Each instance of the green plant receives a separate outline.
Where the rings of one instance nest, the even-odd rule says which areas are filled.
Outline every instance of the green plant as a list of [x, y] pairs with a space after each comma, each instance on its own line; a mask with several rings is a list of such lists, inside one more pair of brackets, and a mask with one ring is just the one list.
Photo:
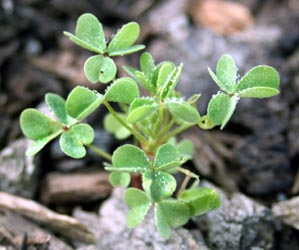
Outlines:
[[[84, 65], [84, 71], [88, 80], [93, 83], [101, 82], [105, 84], [109, 83], [104, 95], [82, 86], [75, 87], [65, 100], [56, 94], [48, 93], [45, 98], [46, 102], [56, 119], [52, 119], [39, 111], [34, 109], [25, 109], [20, 116], [20, 123], [22, 131], [29, 139], [33, 140], [27, 151], [27, 155], [35, 155], [49, 142], [60, 135], [60, 147], [65, 154], [74, 158], [83, 158], [86, 154], [86, 148], [91, 149], [106, 159], [105, 169], [111, 172], [110, 179], [112, 185], [129, 186], [133, 174], [140, 174], [142, 190], [130, 186], [125, 193], [125, 201], [130, 209], [127, 218], [127, 223], [130, 228], [136, 226], [141, 223], [150, 208], [154, 206], [155, 221], [158, 232], [164, 238], [168, 238], [171, 232], [171, 228], [184, 225], [191, 217], [197, 216], [219, 207], [220, 199], [217, 191], [210, 188], [198, 188], [199, 177], [183, 167], [184, 163], [192, 158], [193, 150], [193, 143], [187, 140], [178, 142], [174, 139], [178, 134], [193, 126], [198, 126], [203, 129], [210, 129], [219, 124], [222, 130], [231, 117], [240, 98], [266, 98], [278, 94], [279, 74], [270, 66], [258, 66], [253, 68], [238, 81], [236, 64], [230, 55], [224, 55], [219, 59], [215, 73], [209, 68], [209, 73], [221, 90], [213, 96], [208, 105], [207, 114], [201, 117], [195, 105], [201, 95], [195, 94], [186, 100], [175, 88], [178, 83], [183, 66], [167, 61], [156, 64], [150, 54], [146, 52], [140, 55], [140, 70], [124, 65], [124, 69], [130, 77], [116, 78], [117, 70], [113, 57], [121, 56], [139, 51], [145, 47], [141, 45], [134, 45], [139, 35], [139, 24], [131, 22], [123, 26], [107, 44], [101, 23], [91, 14], [84, 14], [78, 18], [75, 35], [64, 32], [74, 43], [97, 54], [88, 58]], [[109, 113], [103, 120], [105, 128], [119, 139], [124, 139], [132, 135], [135, 143], [120, 146], [111, 155], [92, 144], [94, 137], [94, 129], [82, 121], [96, 109], [103, 104], [108, 109]], [[177, 188], [177, 182], [173, 175], [179, 172], [186, 176], [180, 188]], [[140, 96], [139, 88], [147, 92], [148, 96]], [[111, 102], [119, 103], [117, 110], [112, 107]], [[191, 179], [195, 179], [191, 187], [187, 188]]]

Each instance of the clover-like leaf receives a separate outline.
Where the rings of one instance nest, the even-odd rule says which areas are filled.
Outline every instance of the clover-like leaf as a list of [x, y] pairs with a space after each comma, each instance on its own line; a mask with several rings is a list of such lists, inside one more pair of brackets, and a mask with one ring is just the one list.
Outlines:
[[77, 35], [74, 35], [68, 32], [64, 32], [65, 35], [70, 38], [73, 42], [82, 47], [97, 53], [103, 54], [106, 50], [106, 45], [105, 38], [103, 30], [102, 25], [95, 16], [89, 13], [87, 13], [80, 16], [77, 21], [76, 29], [75, 34]]
[[279, 93], [278, 86], [279, 88], [279, 81], [280, 81], [278, 72], [273, 68], [269, 66], [264, 66], [260, 65], [262, 66], [257, 66], [248, 71], [244, 76], [239, 82], [236, 87], [235, 91], [239, 97], [256, 98], [265, 98], [273, 96]]
[[114, 62], [111, 58], [100, 55], [94, 55], [96, 56], [92, 56], [87, 59], [84, 65], [84, 72], [87, 78], [91, 83], [95, 83], [100, 82], [105, 84], [111, 81], [116, 78], [115, 77], [117, 72], [117, 68]]
[[66, 103], [64, 99], [58, 95], [57, 94], [49, 93], [47, 95], [46, 93], [45, 99], [47, 104], [51, 110], [55, 115], [60, 123], [67, 125], [71, 125], [75, 123], [76, 121], [76, 119], [74, 119], [67, 114], [66, 109]]
[[127, 24], [122, 26], [122, 27], [112, 39], [109, 44], [108, 47], [108, 52], [109, 56], [113, 56], [122, 55], [133, 53], [140, 50], [144, 48], [144, 45], [138, 45], [132, 46], [135, 42], [139, 36], [140, 32], [140, 28], [138, 23], [134, 22], [131, 22]]
[[134, 188], [130, 188], [126, 191], [125, 196], [125, 201], [130, 210], [127, 216], [126, 221], [127, 225], [129, 228], [133, 228], [139, 225], [143, 220], [145, 216], [149, 210], [152, 204], [144, 192], [138, 189]]
[[163, 145], [162, 145], [158, 148], [155, 159], [153, 164], [156, 171], [157, 170], [164, 170], [164, 171], [180, 165], [180, 155], [176, 147], [168, 143]]
[[[113, 134], [114, 134], [115, 138], [122, 140], [128, 138], [131, 134], [131, 132], [127, 129], [110, 113], [108, 113], [105, 117], [103, 123], [105, 130]], [[121, 119], [126, 120], [126, 116], [127, 117], [124, 113], [117, 113], [117, 114]]]
[[115, 187], [118, 186], [127, 187], [130, 183], [131, 178], [129, 173], [115, 172], [111, 172], [109, 176], [109, 180], [111, 184]]
[[190, 209], [191, 216], [198, 216], [220, 207], [220, 203], [221, 203], [219, 194], [215, 189], [209, 188], [191, 188], [180, 193], [179, 198], [179, 199], [183, 201], [187, 204]]
[[132, 123], [139, 121], [149, 116], [150, 114], [159, 109], [159, 106], [155, 99], [141, 98], [136, 98], [131, 104], [129, 109], [129, 113], [127, 118], [127, 122]]
[[86, 151], [85, 146], [90, 144], [93, 142], [94, 138], [94, 131], [93, 129], [90, 125], [82, 123], [80, 124], [76, 124], [71, 127], [61, 135], [60, 140], [60, 146], [62, 151], [67, 155], [73, 158], [77, 159], [82, 158], [86, 155]]
[[66, 108], [67, 114], [76, 119], [80, 121], [86, 117], [94, 111], [103, 102], [104, 98], [101, 94], [94, 91], [88, 89], [88, 88], [80, 86], [78, 86], [72, 90], [68, 97], [66, 101]]
[[189, 160], [190, 159], [192, 159], [194, 151], [194, 143], [193, 145], [192, 141], [185, 139], [186, 140], [182, 140], [177, 146], [177, 149], [180, 155], [185, 158]]
[[132, 78], [124, 77], [125, 78], [120, 78], [113, 82], [109, 87], [106, 92], [104, 96], [106, 100], [114, 102], [125, 103], [131, 103], [134, 99], [139, 97], [139, 91], [136, 83]]
[[110, 166], [106, 167], [106, 170], [111, 171], [116, 171], [134, 173], [140, 173], [144, 172], [148, 169], [150, 168], [150, 162], [147, 156], [144, 151], [137, 147], [132, 145], [127, 144], [117, 148], [114, 152], [112, 156], [112, 166]]
[[166, 239], [170, 237], [171, 231], [171, 227], [178, 227], [183, 225], [188, 222], [190, 216], [190, 212], [188, 206], [183, 203], [183, 202], [171, 199], [167, 200], [164, 200], [156, 204], [155, 209], [155, 221], [157, 229], [162, 238]]
[[200, 116], [198, 112], [198, 110], [188, 103], [184, 101], [180, 98], [170, 98], [165, 100], [165, 106], [169, 109], [172, 114], [177, 116], [186, 122], [195, 123], [199, 122]]
[[221, 125], [221, 129], [223, 129], [231, 117], [236, 107], [239, 97], [235, 96], [230, 96], [226, 94], [221, 93], [214, 96], [213, 97], [210, 101], [208, 106], [208, 110], [207, 114], [210, 121], [215, 125]]
[[170, 197], [172, 195], [176, 188], [176, 181], [174, 177], [172, 175], [165, 172], [159, 171], [151, 172], [153, 171], [149, 170], [145, 172], [144, 172], [142, 176], [142, 185], [146, 194], [150, 196], [153, 201], [157, 202], [166, 197]]

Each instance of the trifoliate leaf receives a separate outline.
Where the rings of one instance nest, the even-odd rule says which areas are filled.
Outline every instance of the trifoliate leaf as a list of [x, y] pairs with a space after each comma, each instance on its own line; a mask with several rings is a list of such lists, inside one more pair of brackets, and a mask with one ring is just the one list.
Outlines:
[[94, 111], [103, 102], [104, 98], [101, 94], [94, 91], [88, 89], [88, 88], [80, 86], [78, 86], [72, 90], [68, 97], [66, 101], [66, 108], [67, 114], [76, 119], [80, 121], [86, 117]]
[[58, 95], [52, 93], [48, 93], [45, 97], [46, 102], [49, 107], [54, 114], [56, 116], [60, 123], [62, 123], [66, 125], [71, 125], [75, 123], [76, 121], [76, 119], [74, 119], [67, 114], [66, 109], [66, 103], [64, 99]]
[[127, 187], [130, 183], [131, 178], [129, 173], [116, 172], [112, 172], [111, 174], [110, 172], [109, 179], [110, 183], [115, 187], [118, 186]]
[[112, 167], [107, 167], [105, 168], [109, 171], [118, 171], [123, 172], [140, 173], [144, 172], [148, 169], [150, 168], [150, 162], [147, 156], [144, 151], [137, 147], [132, 145], [127, 144], [119, 147], [115, 150], [112, 156]]
[[105, 84], [115, 79], [117, 68], [114, 62], [111, 58], [102, 56], [103, 55], [94, 55], [96, 56], [92, 56], [87, 59], [84, 65], [84, 72], [87, 78], [91, 83], [95, 83], [100, 82]]
[[190, 188], [192, 189], [182, 191], [179, 196], [179, 199], [183, 201], [187, 204], [190, 209], [191, 216], [198, 216], [220, 207], [220, 202], [221, 204], [219, 193], [215, 190], [211, 188]]
[[73, 126], [68, 130], [61, 135], [60, 140], [60, 146], [63, 152], [67, 155], [71, 157], [76, 159], [83, 158], [86, 154], [85, 144], [86, 145], [88, 145], [92, 143], [94, 139], [94, 131], [92, 127], [90, 125], [81, 123], [82, 124], [77, 124]]
[[113, 82], [109, 87], [106, 92], [104, 96], [106, 100], [114, 102], [125, 103], [131, 103], [134, 99], [139, 97], [139, 91], [136, 83], [132, 78], [124, 77], [125, 78], [120, 78]]
[[105, 53], [106, 49], [106, 45], [105, 38], [102, 26], [101, 24], [95, 16], [89, 13], [81, 15], [78, 19], [76, 27], [75, 36], [72, 34], [68, 32], [64, 32], [65, 35], [70, 38], [73, 42], [82, 47], [97, 53], [101, 54]]
[[130, 209], [126, 219], [126, 222], [129, 228], [133, 228], [137, 226], [142, 222], [144, 218], [151, 206], [151, 202], [143, 191], [140, 190], [135, 188], [130, 188], [126, 191], [125, 196], [125, 201], [127, 205]]
[[157, 170], [167, 170], [171, 168], [179, 166], [181, 162], [180, 161], [180, 155], [176, 147], [170, 144], [166, 144], [162, 145], [158, 148], [154, 162], [154, 168]]
[[278, 72], [274, 68], [267, 66], [257, 66], [248, 71], [244, 76], [239, 82], [236, 87], [235, 92], [238, 96], [242, 97], [257, 98], [265, 98], [270, 97], [279, 93], [278, 89], [279, 85], [279, 81], [280, 81]]
[[174, 177], [172, 175], [165, 172], [159, 171], [153, 172], [150, 170], [147, 171], [142, 174], [142, 185], [147, 195], [150, 196], [153, 201], [157, 202], [166, 197], [170, 197], [172, 195], [176, 188], [176, 181]]
[[200, 117], [200, 116], [196, 108], [195, 108], [188, 103], [179, 98], [170, 98], [165, 100], [165, 106], [169, 109], [172, 114], [177, 116], [183, 120], [187, 122], [193, 123], [197, 123], [199, 121]]
[[[114, 134], [115, 138], [122, 140], [128, 138], [131, 134], [131, 132], [127, 129], [110, 113], [108, 113], [105, 117], [103, 123], [105, 130], [113, 134]], [[125, 121], [127, 116], [123, 113], [117, 113], [118, 116]]]
[[122, 27], [112, 39], [108, 46], [108, 52], [109, 56], [123, 55], [135, 52], [144, 48], [144, 46], [142, 45], [135, 45], [135, 47], [131, 47], [135, 42], [139, 36], [140, 32], [140, 28], [137, 22], [131, 22], [127, 24], [122, 26]]
[[208, 106], [208, 110], [207, 114], [210, 121], [215, 125], [221, 125], [221, 129], [225, 126], [231, 117], [236, 107], [236, 105], [239, 99], [237, 96], [230, 96], [226, 94], [221, 93], [214, 96], [213, 97], [210, 101]]
[[155, 100], [146, 98], [136, 98], [131, 104], [129, 109], [129, 113], [127, 118], [127, 122], [132, 123], [139, 121], [149, 116], [150, 114], [159, 109], [159, 105], [158, 104]]

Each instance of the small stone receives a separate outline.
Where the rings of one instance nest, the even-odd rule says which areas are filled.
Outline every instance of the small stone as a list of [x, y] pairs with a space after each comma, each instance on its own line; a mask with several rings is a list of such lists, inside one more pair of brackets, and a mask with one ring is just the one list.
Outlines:
[[20, 139], [15, 141], [9, 145], [0, 152], [0, 190], [28, 198], [34, 197], [36, 190], [38, 182], [37, 176], [38, 174], [38, 170], [36, 166], [35, 157], [30, 156], [26, 156], [25, 152], [28, 147], [29, 143], [28, 139]]
[[264, 206], [256, 202], [242, 194], [236, 193], [229, 195], [214, 186], [213, 185], [203, 181], [203, 186], [211, 187], [219, 191], [221, 198], [221, 207], [195, 219], [196, 224], [206, 237], [206, 242], [211, 248], [216, 250], [221, 249], [240, 250], [251, 249], [254, 247], [258, 249], [260, 248], [265, 250], [273, 248], [274, 240], [274, 229], [270, 210]]

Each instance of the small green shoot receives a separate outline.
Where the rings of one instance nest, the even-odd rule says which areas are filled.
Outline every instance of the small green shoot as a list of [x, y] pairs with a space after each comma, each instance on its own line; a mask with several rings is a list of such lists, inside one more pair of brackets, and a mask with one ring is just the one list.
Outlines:
[[[27, 151], [27, 155], [35, 155], [48, 143], [55, 138], [60, 136], [60, 147], [65, 154], [76, 159], [84, 157], [89, 149], [97, 153], [105, 159], [105, 169], [110, 172], [109, 178], [112, 185], [126, 187], [125, 201], [130, 210], [126, 220], [128, 227], [133, 228], [140, 224], [151, 209], [153, 209], [157, 231], [165, 239], [169, 238], [172, 228], [183, 226], [190, 219], [220, 207], [220, 196], [214, 189], [198, 187], [199, 177], [183, 166], [193, 158], [194, 146], [190, 140], [175, 141], [176, 136], [187, 129], [195, 126], [205, 130], [218, 126], [223, 129], [229, 121], [242, 98], [267, 98], [279, 94], [279, 75], [274, 68], [267, 66], [258, 66], [251, 69], [238, 81], [237, 65], [231, 56], [223, 55], [218, 61], [215, 74], [209, 67], [208, 72], [219, 88], [219, 92], [211, 97], [206, 114], [200, 114], [196, 106], [200, 96], [199, 92], [186, 99], [176, 89], [183, 68], [182, 64], [178, 66], [171, 62], [167, 61], [156, 64], [151, 54], [147, 52], [141, 54], [139, 60], [139, 69], [126, 65], [122, 67], [129, 77], [117, 78], [118, 69], [113, 57], [134, 53], [144, 49], [144, 45], [136, 44], [140, 33], [140, 27], [135, 21], [122, 26], [112, 38], [106, 40], [102, 25], [94, 15], [87, 13], [79, 17], [74, 35], [68, 32], [63, 32], [69, 39], [79, 46], [96, 53], [87, 59], [84, 65], [84, 73], [90, 82], [108, 84], [103, 94], [81, 86], [75, 87], [65, 99], [53, 93], [46, 94], [45, 100], [55, 119], [34, 109], [27, 109], [22, 112], [20, 118], [20, 126], [25, 136], [33, 141]], [[94, 132], [92, 127], [82, 121], [99, 108], [105, 106], [109, 113], [102, 118], [105, 129], [120, 140], [134, 137], [134, 143], [121, 145], [110, 155], [93, 144]], [[130, 186], [137, 174], [141, 177], [142, 190]], [[185, 175], [184, 183], [178, 183], [175, 177], [178, 173]], [[194, 183], [188, 189], [188, 182], [193, 179]], [[115, 104], [119, 106], [116, 111]]]

